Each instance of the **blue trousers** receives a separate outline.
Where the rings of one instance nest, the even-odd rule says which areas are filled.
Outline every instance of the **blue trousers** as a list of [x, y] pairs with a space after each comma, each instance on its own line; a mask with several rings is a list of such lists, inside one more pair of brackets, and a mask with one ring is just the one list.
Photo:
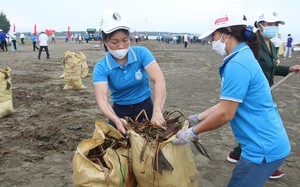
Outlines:
[[257, 164], [241, 157], [239, 161], [236, 165], [232, 173], [232, 176], [229, 182], [227, 187], [262, 187], [269, 178], [280, 166], [284, 162], [285, 158], [269, 163], [266, 163], [265, 160], [260, 164]]
[[[143, 109], [146, 111], [149, 121], [151, 120], [153, 111], [153, 103], [151, 97], [148, 97], [148, 98], [140, 103], [135, 104], [131, 105], [119, 105], [114, 103], [112, 107], [114, 111], [118, 117], [122, 118], [126, 116], [131, 118], [131, 119], [135, 120], [138, 115]], [[142, 122], [143, 119], [146, 119], [144, 114], [141, 114], [139, 118], [138, 119], [139, 122]], [[115, 124], [110, 120], [107, 122], [115, 127]]]

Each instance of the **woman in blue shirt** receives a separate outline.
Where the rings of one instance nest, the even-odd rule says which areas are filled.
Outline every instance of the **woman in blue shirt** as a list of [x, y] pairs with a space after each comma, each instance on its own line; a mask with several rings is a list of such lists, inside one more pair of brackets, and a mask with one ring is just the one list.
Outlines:
[[[101, 30], [103, 39], [104, 47], [107, 52], [107, 54], [94, 66], [93, 79], [97, 102], [104, 115], [109, 119], [109, 123], [115, 126], [118, 130], [124, 134], [126, 133], [123, 124], [126, 123], [123, 117], [127, 116], [134, 119], [144, 108], [149, 119], [154, 124], [161, 126], [165, 123], [162, 112], [166, 97], [166, 93], [165, 80], [162, 72], [154, 57], [147, 48], [139, 46], [130, 47], [130, 40], [129, 27], [125, 17], [122, 11], [115, 9], [110, 9], [104, 13], [101, 23]], [[154, 82], [154, 105], [151, 98], [151, 97], [150, 80]], [[113, 106], [109, 105], [108, 94], [110, 89]], [[142, 114], [138, 121], [142, 121], [146, 117]]]
[[268, 82], [257, 60], [260, 56], [259, 41], [257, 36], [252, 31], [253, 27], [246, 24], [246, 17], [243, 15], [239, 15], [232, 12], [226, 13], [219, 16], [214, 20], [212, 28], [201, 36], [202, 39], [210, 35], [212, 36], [212, 49], [220, 55], [225, 56], [224, 61], [219, 70], [222, 82], [221, 89], [220, 100], [219, 104], [196, 116], [198, 123], [190, 128], [180, 130], [177, 134], [177, 138], [173, 140], [173, 144], [184, 144], [189, 142], [198, 137], [198, 134], [216, 129], [229, 122], [236, 139], [241, 145], [242, 151], [241, 158], [234, 169], [230, 180], [227, 186], [234, 187], [262, 187], [269, 177], [284, 161], [290, 152], [290, 146], [288, 137], [284, 127], [276, 105], [273, 101]]

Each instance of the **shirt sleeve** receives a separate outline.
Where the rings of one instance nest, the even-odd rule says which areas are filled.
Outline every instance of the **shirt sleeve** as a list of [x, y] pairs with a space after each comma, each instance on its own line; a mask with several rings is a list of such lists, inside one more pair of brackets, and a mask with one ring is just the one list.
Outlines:
[[235, 101], [241, 103], [242, 103], [248, 89], [251, 77], [250, 73], [244, 66], [239, 63], [235, 62], [230, 62], [226, 67], [222, 76], [222, 81], [221, 94], [220, 99]]
[[150, 50], [144, 47], [141, 47], [140, 52], [140, 56], [142, 60], [141, 62], [143, 66], [145, 69], [150, 65], [155, 62], [156, 62], [156, 61], [153, 55], [150, 51]]
[[109, 68], [105, 68], [101, 62], [100, 60], [95, 66], [93, 72], [93, 84], [103, 83], [107, 83], [108, 81], [108, 75], [107, 71], [104, 70]]

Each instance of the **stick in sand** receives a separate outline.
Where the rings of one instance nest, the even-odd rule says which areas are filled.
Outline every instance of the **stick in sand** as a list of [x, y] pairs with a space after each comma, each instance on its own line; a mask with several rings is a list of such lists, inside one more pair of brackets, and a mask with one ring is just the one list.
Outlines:
[[290, 73], [281, 79], [275, 84], [271, 86], [271, 90], [275, 89], [275, 88], [281, 84], [292, 76], [296, 74], [296, 72], [290, 72]]

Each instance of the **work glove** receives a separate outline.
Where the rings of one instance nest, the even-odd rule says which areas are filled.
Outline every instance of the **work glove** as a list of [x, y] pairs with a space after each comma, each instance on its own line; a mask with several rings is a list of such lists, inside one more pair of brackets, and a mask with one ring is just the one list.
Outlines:
[[176, 137], [178, 137], [171, 142], [174, 144], [185, 144], [190, 142], [195, 139], [196, 140], [198, 139], [198, 135], [194, 133], [193, 129], [194, 129], [195, 126], [187, 129], [182, 129], [177, 132]]
[[196, 114], [191, 115], [187, 117], [189, 123], [189, 127], [192, 127], [201, 122], [202, 121], [198, 119], [198, 114], [200, 113], [196, 113]]

